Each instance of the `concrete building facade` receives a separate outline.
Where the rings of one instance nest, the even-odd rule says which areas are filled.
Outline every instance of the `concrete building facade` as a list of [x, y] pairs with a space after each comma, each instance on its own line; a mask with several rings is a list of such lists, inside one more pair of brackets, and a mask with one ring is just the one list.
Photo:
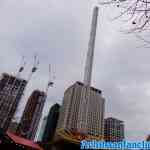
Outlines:
[[60, 115], [57, 130], [62, 129], [87, 135], [92, 136], [99, 137], [99, 138], [103, 136], [103, 132], [104, 112], [104, 107], [105, 101], [103, 97], [102, 96], [101, 91], [92, 87], [85, 86], [84, 84], [80, 82], [76, 82], [73, 86], [69, 87], [65, 92], [62, 106], [60, 110]]

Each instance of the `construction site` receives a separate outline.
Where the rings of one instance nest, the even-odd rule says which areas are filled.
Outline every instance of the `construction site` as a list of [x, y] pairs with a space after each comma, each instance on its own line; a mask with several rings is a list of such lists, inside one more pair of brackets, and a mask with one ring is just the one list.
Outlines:
[[[92, 21], [91, 26], [89, 42], [84, 71], [84, 80], [81, 82], [77, 81], [66, 89], [64, 93], [63, 101], [59, 111], [59, 118], [50, 118], [49, 121], [55, 120], [54, 126], [52, 124], [54, 136], [52, 137], [45, 137], [46, 141], [42, 141], [42, 135], [41, 136], [41, 141], [36, 139], [38, 131], [42, 126], [40, 122], [43, 116], [43, 109], [48, 97], [48, 92], [50, 87], [53, 87], [54, 83], [52, 78], [51, 65], [49, 65], [48, 72], [49, 79], [44, 90], [37, 89], [33, 90], [26, 102], [24, 110], [21, 117], [17, 122], [16, 113], [18, 112], [19, 106], [25, 94], [27, 86], [31, 80], [33, 75], [39, 68], [39, 59], [37, 55], [34, 56], [34, 62], [30, 72], [26, 80], [22, 78], [22, 73], [26, 65], [26, 63], [23, 56], [21, 65], [16, 75], [10, 75], [6, 73], [3, 73], [0, 82], [0, 127], [2, 130], [2, 136], [1, 141], [4, 143], [14, 143], [15, 145], [19, 144], [22, 149], [45, 150], [70, 150], [68, 149], [76, 150], [80, 149], [80, 142], [83, 140], [87, 140], [110, 141], [115, 142], [124, 140], [124, 125], [123, 121], [113, 118], [109, 118], [105, 119], [105, 99], [102, 90], [92, 86], [92, 75], [94, 56], [96, 36], [98, 21], [99, 10], [99, 6], [95, 5], [93, 9]], [[52, 138], [51, 142], [46, 140]], [[43, 130], [42, 134], [44, 133], [44, 128]]]

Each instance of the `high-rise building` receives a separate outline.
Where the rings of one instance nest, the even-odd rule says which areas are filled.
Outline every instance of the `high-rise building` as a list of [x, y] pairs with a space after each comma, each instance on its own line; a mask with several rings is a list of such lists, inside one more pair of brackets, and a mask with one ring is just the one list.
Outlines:
[[105, 101], [100, 90], [91, 86], [92, 74], [94, 55], [95, 44], [98, 16], [99, 8], [96, 6], [93, 11], [92, 23], [91, 25], [90, 40], [89, 40], [87, 56], [84, 75], [84, 83], [78, 82], [77, 82], [66, 90], [64, 95], [63, 104], [61, 108], [60, 115], [57, 128], [57, 132], [58, 138], [61, 136], [66, 139], [71, 141], [77, 143], [84, 139], [99, 139], [97, 140], [103, 139], [104, 115], [104, 109]]
[[50, 110], [48, 116], [47, 121], [43, 135], [42, 140], [42, 142], [49, 142], [53, 139], [55, 132], [58, 120], [59, 115], [60, 105], [56, 103], [56, 104], [53, 105]]
[[8, 74], [7, 73], [3, 73], [1, 76], [0, 83], [0, 128], [7, 130], [15, 113], [18, 106], [20, 100], [23, 94], [25, 88], [27, 84], [27, 81]]
[[[89, 87], [80, 82], [76, 82], [76, 83], [65, 91], [63, 102], [60, 113], [57, 130], [58, 133], [65, 131], [70, 132], [74, 134], [75, 139], [78, 138], [78, 140], [83, 137], [85, 136], [90, 139], [94, 138], [95, 139], [102, 139], [103, 137], [103, 132], [104, 112], [104, 105], [105, 101], [103, 97], [102, 96], [101, 91], [93, 87]], [[85, 100], [85, 103], [81, 102]], [[85, 112], [82, 112], [84, 108]], [[78, 136], [78, 134], [84, 136]]]
[[20, 122], [17, 130], [17, 134], [25, 138], [27, 138], [33, 140], [34, 140], [38, 127], [39, 123], [42, 113], [42, 112], [46, 98], [46, 96], [45, 92], [39, 91], [40, 90], [35, 90], [31, 95], [28, 100], [24, 111]]
[[110, 117], [110, 118], [105, 119], [104, 122], [104, 135], [105, 141], [117, 142], [120, 141], [124, 140], [124, 122], [120, 120]]

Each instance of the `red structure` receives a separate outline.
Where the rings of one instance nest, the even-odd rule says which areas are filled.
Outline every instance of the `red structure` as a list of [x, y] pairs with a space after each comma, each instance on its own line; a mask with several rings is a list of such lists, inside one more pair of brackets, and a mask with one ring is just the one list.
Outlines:
[[0, 149], [4, 149], [19, 150], [43, 150], [43, 148], [38, 145], [38, 144], [33, 141], [28, 140], [24, 138], [18, 136], [8, 131], [6, 132], [2, 129], [0, 129]]
[[40, 146], [32, 141], [29, 140], [18, 136], [10, 132], [7, 132], [7, 134], [16, 144], [21, 145], [25, 147], [27, 148], [25, 149], [38, 150], [43, 150]]

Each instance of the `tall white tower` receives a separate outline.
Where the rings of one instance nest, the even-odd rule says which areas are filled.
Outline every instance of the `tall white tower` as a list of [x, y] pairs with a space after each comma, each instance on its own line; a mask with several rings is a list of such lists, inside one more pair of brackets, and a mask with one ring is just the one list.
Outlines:
[[97, 26], [98, 16], [99, 9], [97, 6], [94, 8], [92, 22], [91, 26], [90, 39], [88, 45], [88, 51], [86, 61], [86, 63], [84, 75], [84, 84], [89, 86], [91, 85], [92, 73], [93, 64], [94, 56], [95, 43], [96, 35]]
[[94, 139], [99, 140], [103, 139], [103, 128], [104, 116], [105, 100], [102, 96], [101, 90], [91, 87], [92, 71], [94, 57], [94, 53], [96, 34], [98, 15], [99, 8], [95, 6], [92, 19], [92, 27], [90, 35], [90, 40], [89, 40], [87, 57], [85, 69], [84, 79], [84, 83], [78, 82], [77, 82], [71, 86], [65, 91], [64, 96], [63, 102], [60, 113], [59, 120], [58, 119], [57, 134], [61, 136], [67, 140], [71, 140], [72, 142], [79, 143], [81, 140], [86, 139], [86, 140], [91, 139], [89, 140]]

